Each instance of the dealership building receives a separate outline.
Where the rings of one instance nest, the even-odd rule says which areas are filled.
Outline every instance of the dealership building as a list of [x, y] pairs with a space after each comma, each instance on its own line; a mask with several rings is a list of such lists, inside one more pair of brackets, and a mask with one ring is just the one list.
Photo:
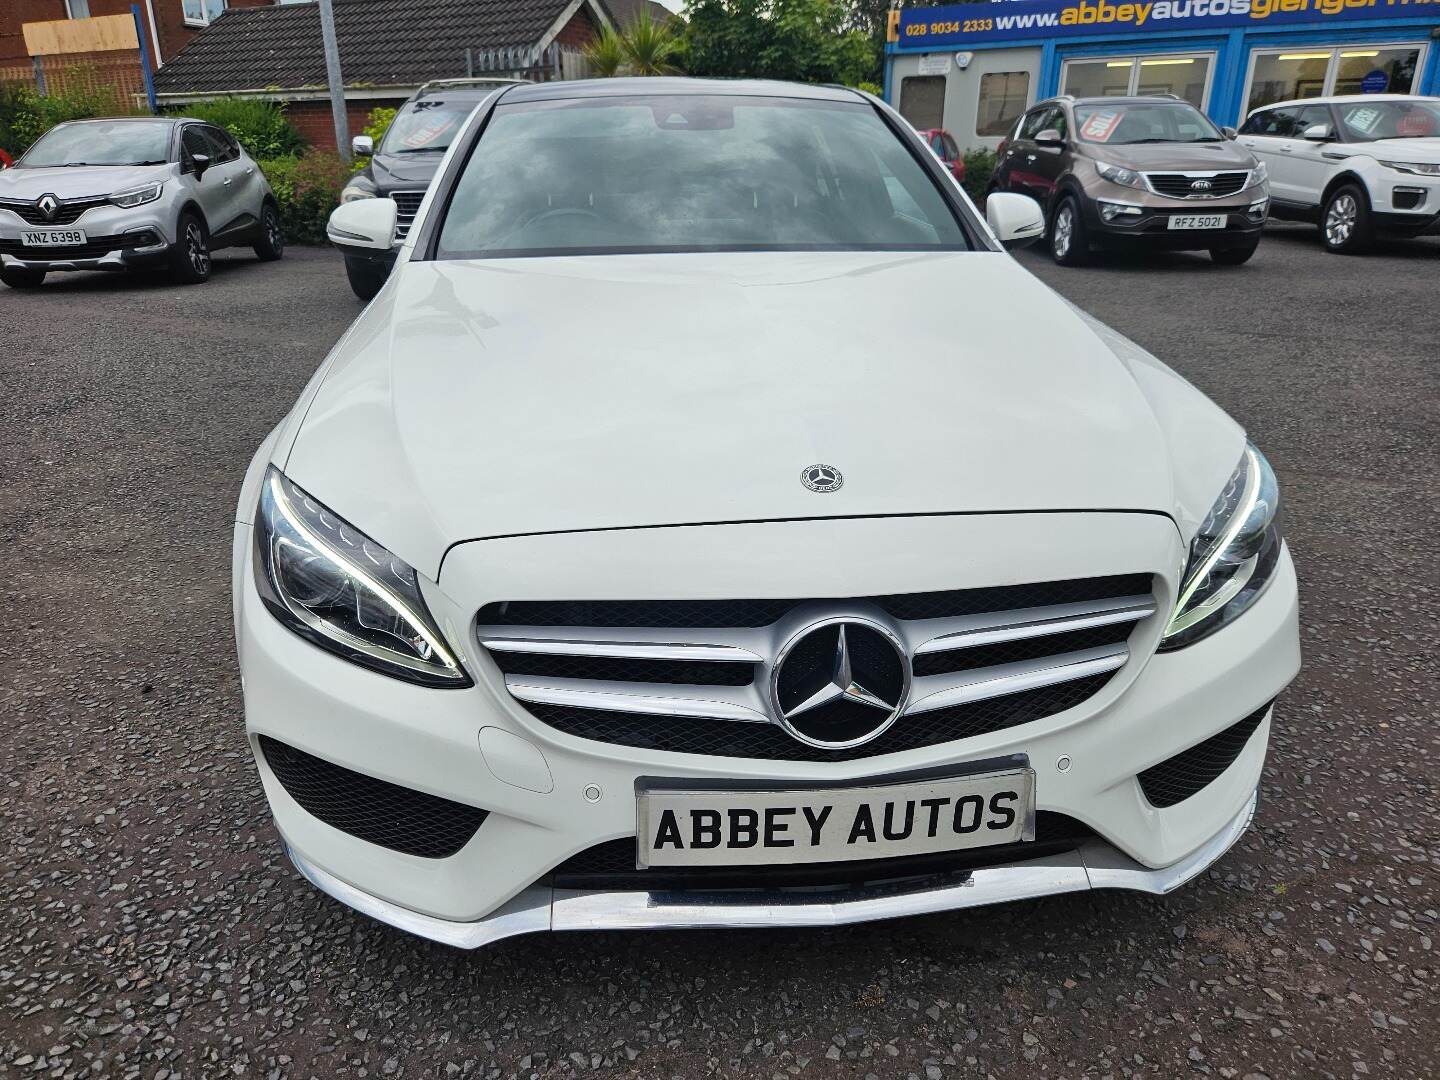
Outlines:
[[1440, 94], [1440, 0], [996, 0], [986, 3], [910, 8], [892, 12], [885, 68], [885, 96], [919, 129], [946, 127], [963, 148], [993, 148], [1027, 107], [1054, 95], [1103, 96], [1169, 93], [1193, 102], [1220, 125], [1237, 125], [1255, 108], [1277, 101], [1340, 94], [1377, 93]]

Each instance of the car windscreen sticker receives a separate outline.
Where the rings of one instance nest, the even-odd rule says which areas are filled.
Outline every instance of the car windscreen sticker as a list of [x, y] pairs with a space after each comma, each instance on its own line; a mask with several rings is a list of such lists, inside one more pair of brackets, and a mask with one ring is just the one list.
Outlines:
[[1094, 112], [1087, 118], [1082, 127], [1081, 136], [1088, 141], [1101, 142], [1106, 142], [1114, 132], [1123, 114], [1123, 110], [1107, 110]]
[[1432, 116], [1418, 109], [1412, 109], [1403, 113], [1396, 123], [1396, 136], [1404, 138], [1431, 137], [1436, 135], [1436, 122]]
[[1373, 132], [1382, 117], [1379, 110], [1369, 107], [1362, 107], [1350, 111], [1346, 117], [1347, 126], [1366, 134]]
[[454, 126], [454, 114], [434, 114], [424, 122], [411, 127], [401, 140], [403, 146], [409, 148], [424, 147], [438, 142], [442, 136]]

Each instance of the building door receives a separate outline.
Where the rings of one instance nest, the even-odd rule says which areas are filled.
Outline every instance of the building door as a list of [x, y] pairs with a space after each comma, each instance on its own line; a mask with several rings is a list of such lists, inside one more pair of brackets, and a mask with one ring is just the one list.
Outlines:
[[1093, 97], [1171, 94], [1205, 110], [1213, 66], [1213, 53], [1091, 58], [1067, 60], [1062, 71], [1061, 92], [1078, 97]]
[[946, 79], [944, 75], [934, 76], [907, 76], [901, 80], [899, 112], [915, 128], [922, 130], [944, 127], [943, 119]]

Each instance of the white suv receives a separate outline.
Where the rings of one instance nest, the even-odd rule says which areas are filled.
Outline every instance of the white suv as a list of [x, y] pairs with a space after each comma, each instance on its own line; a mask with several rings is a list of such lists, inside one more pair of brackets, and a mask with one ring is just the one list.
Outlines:
[[1239, 141], [1267, 165], [1270, 177], [1272, 217], [1317, 222], [1328, 250], [1354, 254], [1366, 250], [1377, 233], [1411, 237], [1440, 232], [1440, 98], [1403, 95], [1357, 95], [1278, 103], [1253, 112], [1239, 132]]

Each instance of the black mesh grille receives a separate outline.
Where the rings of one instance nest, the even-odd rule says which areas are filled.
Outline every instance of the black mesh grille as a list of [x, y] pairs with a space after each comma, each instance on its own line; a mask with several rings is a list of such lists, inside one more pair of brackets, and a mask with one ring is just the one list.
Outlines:
[[108, 198], [99, 198], [61, 202], [57, 208], [53, 218], [47, 218], [34, 202], [12, 201], [0, 201], [0, 208], [12, 211], [28, 223], [39, 226], [50, 227], [66, 226], [74, 223], [88, 209], [108, 203]]
[[472, 838], [489, 813], [485, 810], [448, 800], [349, 770], [263, 735], [258, 738], [267, 763], [289, 795], [309, 813], [329, 825], [358, 838], [403, 853], [428, 858], [444, 858], [455, 854]]
[[1194, 187], [1196, 179], [1182, 174], [1148, 173], [1147, 178], [1152, 186], [1159, 194], [1175, 198], [1201, 197], [1206, 198], [1221, 198], [1236, 194], [1244, 188], [1249, 174], [1244, 171], [1223, 173], [1202, 179], [1211, 185], [1208, 189], [1198, 190]]
[[1099, 690], [1112, 676], [1108, 673], [1053, 686], [898, 719], [892, 727], [868, 744], [843, 750], [829, 750], [806, 746], [775, 725], [675, 716], [650, 716], [529, 703], [526, 708], [543, 722], [567, 734], [601, 742], [669, 752], [779, 760], [832, 762], [849, 761], [946, 743], [998, 731], [1058, 713], [1079, 704]]
[[133, 233], [114, 236], [90, 236], [85, 244], [60, 247], [33, 247], [25, 245], [19, 240], [0, 240], [0, 252], [30, 261], [64, 261], [100, 258], [116, 250], [124, 250], [156, 243], [155, 235], [147, 233]]
[[1173, 806], [1194, 795], [1216, 779], [1236, 760], [1262, 721], [1271, 703], [1267, 704], [1237, 723], [1203, 742], [1140, 773], [1138, 778], [1143, 792], [1152, 805], [1161, 808]]
[[580, 656], [559, 656], [492, 651], [491, 655], [502, 672], [508, 674], [562, 678], [698, 685], [742, 686], [752, 683], [756, 665], [752, 663], [627, 659]]
[[1036, 840], [953, 852], [872, 860], [756, 867], [730, 866], [636, 869], [636, 838], [630, 837], [610, 841], [582, 851], [554, 869], [550, 880], [558, 888], [595, 888], [640, 890], [700, 888], [755, 889], [838, 887], [957, 872], [1070, 852], [1095, 834], [1079, 821], [1058, 813], [1039, 811], [1036, 817]]
[[1126, 641], [1136, 625], [1133, 621], [1108, 626], [1050, 635], [1036, 638], [919, 655], [914, 660], [913, 669], [916, 676], [944, 674], [1021, 661], [1057, 656], [1064, 653], [1117, 644]]
[[[517, 601], [489, 604], [480, 610], [477, 621], [483, 625], [539, 625], [550, 626], [692, 628], [769, 626], [803, 601], [794, 599], [764, 600], [558, 601]], [[906, 620], [957, 616], [1151, 593], [1150, 575], [1136, 574], [1065, 581], [938, 592], [900, 594], [857, 598], [849, 602], [875, 603], [894, 618]]]

